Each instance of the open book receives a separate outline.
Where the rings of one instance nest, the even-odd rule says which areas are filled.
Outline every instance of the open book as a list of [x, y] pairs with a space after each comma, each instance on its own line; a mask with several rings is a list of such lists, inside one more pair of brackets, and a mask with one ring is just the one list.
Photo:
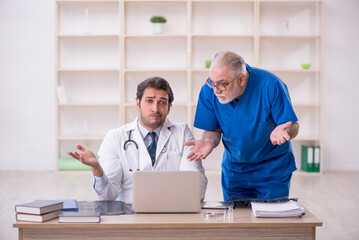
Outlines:
[[298, 202], [291, 200], [290, 201], [284, 202], [276, 202], [278, 203], [270, 202], [251, 202], [252, 211], [254, 216], [259, 217], [300, 217], [305, 214], [305, 210]]

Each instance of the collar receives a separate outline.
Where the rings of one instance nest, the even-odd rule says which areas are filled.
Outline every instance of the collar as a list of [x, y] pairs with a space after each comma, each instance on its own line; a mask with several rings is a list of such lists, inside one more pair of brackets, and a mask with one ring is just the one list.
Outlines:
[[[137, 125], [140, 133], [143, 139], [146, 137], [149, 132], [146, 128], [142, 126], [137, 117]], [[158, 138], [161, 130], [161, 127], [158, 128], [153, 131], [156, 133], [156, 134]]]
[[[129, 131], [133, 130], [136, 131], [140, 129], [140, 125], [142, 128], [142, 125], [137, 122], [139, 121], [138, 119], [139, 117], [137, 116], [132, 122], [127, 124], [123, 126], [123, 131]], [[162, 130], [162, 132], [166, 130], [169, 131], [170, 131], [171, 126], [174, 124], [172, 121], [167, 118], [166, 119], [164, 123], [159, 129], [160, 133]], [[148, 131], [147, 128], [146, 130]], [[156, 133], [157, 135], [157, 132]]]

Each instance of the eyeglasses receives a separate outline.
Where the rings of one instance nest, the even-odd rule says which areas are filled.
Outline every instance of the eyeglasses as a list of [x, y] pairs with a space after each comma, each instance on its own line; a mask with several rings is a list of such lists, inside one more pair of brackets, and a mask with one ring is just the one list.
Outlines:
[[214, 84], [210, 78], [210, 77], [206, 80], [206, 84], [211, 88], [216, 88], [221, 91], [225, 91], [228, 85], [240, 76], [241, 74], [239, 76], [231, 80], [232, 81], [225, 82]]

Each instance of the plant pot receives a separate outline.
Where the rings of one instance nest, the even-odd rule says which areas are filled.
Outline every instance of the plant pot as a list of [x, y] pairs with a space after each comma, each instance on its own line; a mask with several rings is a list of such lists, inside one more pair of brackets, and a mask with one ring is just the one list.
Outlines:
[[163, 23], [152, 23], [152, 29], [154, 34], [158, 34], [162, 33], [162, 31]]

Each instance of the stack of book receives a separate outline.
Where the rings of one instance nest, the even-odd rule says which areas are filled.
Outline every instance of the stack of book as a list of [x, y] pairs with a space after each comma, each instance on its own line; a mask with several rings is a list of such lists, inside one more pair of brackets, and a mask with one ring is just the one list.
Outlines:
[[58, 217], [63, 207], [63, 202], [48, 200], [37, 200], [35, 201], [17, 205], [15, 206], [16, 216], [16, 220], [21, 221], [40, 222], [44, 222]]

